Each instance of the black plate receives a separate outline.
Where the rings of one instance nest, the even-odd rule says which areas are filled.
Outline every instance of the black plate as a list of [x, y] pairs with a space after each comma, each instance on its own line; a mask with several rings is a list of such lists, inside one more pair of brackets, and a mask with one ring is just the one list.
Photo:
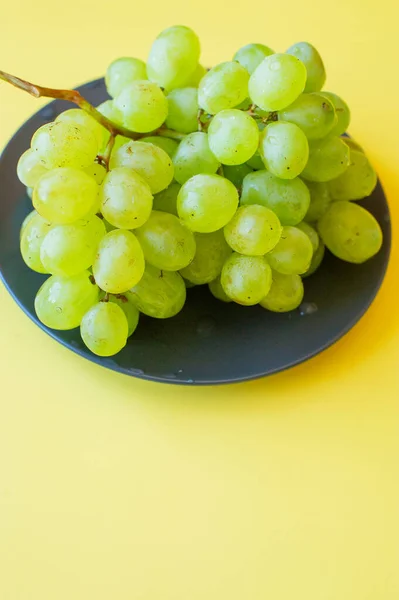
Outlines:
[[[381, 285], [388, 263], [391, 239], [390, 217], [387, 202], [380, 184], [371, 197], [361, 203], [379, 220], [384, 236], [383, 247], [376, 257], [361, 265], [353, 265], [340, 261], [328, 253], [320, 270], [305, 281], [305, 298], [302, 308], [287, 314], [271, 313], [257, 306], [248, 308], [216, 301], [205, 286], [189, 289], [187, 303], [182, 312], [174, 318], [163, 321], [143, 317], [136, 332], [122, 352], [110, 359], [101, 359], [91, 354], [82, 343], [78, 330], [63, 332], [49, 330], [37, 320], [34, 310], [34, 297], [45, 277], [29, 270], [21, 259], [19, 248], [19, 229], [24, 218], [32, 209], [31, 203], [16, 175], [16, 166], [19, 156], [28, 148], [31, 137], [36, 129], [70, 106], [63, 101], [55, 101], [46, 106], [36, 114], [17, 132], [4, 151], [0, 160], [1, 201], [0, 206], [0, 273], [5, 285], [18, 304], [31, 319], [54, 338], [75, 352], [101, 365], [129, 375], [162, 382], [193, 384], [211, 384], [237, 382], [275, 373], [307, 360], [331, 345], [351, 329], [367, 310]], [[90, 102], [98, 104], [108, 98], [103, 80], [97, 80], [79, 88]]]

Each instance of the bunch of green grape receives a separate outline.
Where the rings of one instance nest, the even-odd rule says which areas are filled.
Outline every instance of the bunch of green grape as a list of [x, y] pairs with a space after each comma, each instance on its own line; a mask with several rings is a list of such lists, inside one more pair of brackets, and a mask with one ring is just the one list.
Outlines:
[[140, 313], [160, 319], [173, 317], [185, 306], [187, 288], [206, 284], [216, 299], [248, 306], [258, 304], [269, 311], [282, 312], [294, 310], [301, 304], [304, 293], [303, 279], [320, 268], [326, 248], [345, 262], [361, 263], [378, 253], [382, 243], [381, 229], [373, 216], [354, 201], [370, 196], [378, 179], [362, 148], [345, 135], [350, 121], [349, 107], [340, 96], [322, 90], [327, 76], [319, 52], [310, 43], [299, 43], [280, 54], [261, 44], [250, 44], [238, 50], [231, 59], [206, 70], [200, 63], [200, 42], [193, 30], [179, 25], [162, 32], [154, 41], [146, 63], [136, 58], [123, 57], [112, 62], [105, 75], [110, 98], [96, 109], [132, 137], [117, 135], [112, 147], [109, 131], [85, 110], [69, 109], [34, 133], [30, 148], [20, 158], [17, 170], [21, 182], [30, 190], [34, 209], [21, 226], [21, 252], [25, 263], [36, 272], [50, 275], [36, 295], [35, 308], [39, 319], [48, 327], [63, 330], [79, 327], [84, 344], [95, 354], [108, 357], [122, 350], [138, 325]]

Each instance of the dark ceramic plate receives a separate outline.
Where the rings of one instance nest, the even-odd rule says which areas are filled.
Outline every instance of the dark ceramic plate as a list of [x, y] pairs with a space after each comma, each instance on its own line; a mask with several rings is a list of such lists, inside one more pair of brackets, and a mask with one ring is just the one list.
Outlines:
[[[391, 231], [389, 209], [382, 189], [379, 184], [373, 195], [362, 203], [378, 220], [383, 230], [384, 242], [382, 249], [373, 259], [362, 265], [353, 265], [340, 261], [328, 253], [320, 270], [306, 281], [304, 302], [301, 308], [289, 314], [273, 314], [257, 306], [248, 308], [216, 301], [205, 286], [189, 289], [186, 307], [174, 318], [163, 321], [143, 317], [137, 331], [123, 351], [113, 358], [101, 359], [91, 354], [82, 343], [78, 330], [63, 332], [49, 330], [37, 320], [34, 310], [34, 297], [45, 277], [29, 270], [22, 261], [19, 250], [19, 229], [24, 218], [32, 209], [31, 203], [16, 175], [16, 165], [19, 157], [28, 147], [32, 135], [37, 128], [49, 121], [69, 106], [65, 102], [55, 101], [43, 108], [21, 127], [5, 149], [0, 160], [0, 273], [5, 285], [18, 304], [33, 321], [54, 338], [75, 352], [101, 365], [126, 374], [156, 381], [189, 384], [211, 384], [237, 382], [275, 373], [307, 360], [335, 342], [352, 328], [369, 307], [382, 283], [388, 262], [391, 242]], [[79, 88], [91, 103], [98, 104], [108, 98], [102, 79]]]

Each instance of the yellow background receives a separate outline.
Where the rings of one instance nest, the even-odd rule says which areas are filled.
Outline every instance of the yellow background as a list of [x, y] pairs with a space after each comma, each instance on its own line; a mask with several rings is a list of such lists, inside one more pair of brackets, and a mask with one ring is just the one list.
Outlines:
[[[398, 507], [399, 343], [398, 278], [399, 248], [395, 242], [389, 274], [372, 308], [350, 334], [322, 355], [290, 371], [261, 381], [214, 389], [177, 388], [143, 382], [106, 371], [67, 351], [35, 327], [0, 286], [0, 600], [398, 600]], [[0, 42], [1, 68], [47, 86], [70, 87], [103, 74], [110, 60], [122, 54], [145, 57], [153, 37], [165, 27], [178, 22], [194, 27], [202, 39], [204, 65], [229, 59], [239, 46], [255, 40], [282, 51], [297, 40], [308, 39], [320, 49], [328, 69], [328, 88], [344, 96], [353, 110], [351, 133], [365, 146], [379, 172], [388, 195], [394, 222], [399, 219], [399, 131], [398, 20], [394, 0], [357, 0], [224, 3], [205, 0], [197, 4], [181, 0], [146, 2], [65, 1], [3, 2]], [[25, 119], [39, 108], [40, 102], [0, 82], [0, 142], [2, 146]]]

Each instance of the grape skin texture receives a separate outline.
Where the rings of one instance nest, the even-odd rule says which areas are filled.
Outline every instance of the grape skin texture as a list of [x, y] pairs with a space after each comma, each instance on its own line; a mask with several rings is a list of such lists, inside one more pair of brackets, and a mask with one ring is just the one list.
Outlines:
[[226, 303], [230, 303], [233, 301], [225, 292], [221, 284], [221, 279], [219, 275], [217, 278], [208, 284], [209, 289], [212, 294], [216, 299]]
[[255, 256], [262, 256], [274, 248], [281, 237], [282, 229], [280, 222], [276, 214], [264, 206], [253, 204], [239, 207], [233, 218], [224, 228], [224, 234], [227, 242], [234, 251], [244, 255]]
[[223, 164], [230, 165], [238, 165], [244, 163], [251, 158], [258, 148], [259, 138], [259, 130], [254, 120], [248, 115], [236, 109], [230, 109], [219, 112], [212, 120], [208, 130], [208, 135], [209, 147], [218, 160]]
[[101, 211], [106, 220], [112, 225], [118, 228], [125, 229], [135, 229], [143, 225], [148, 219], [151, 213], [153, 202], [153, 197], [148, 183], [137, 173], [131, 169], [125, 167], [121, 167], [108, 172], [100, 191]]
[[146, 66], [143, 60], [131, 57], [122, 57], [112, 62], [108, 67], [106, 72], [105, 79], [107, 90], [110, 96], [117, 97], [127, 85], [138, 80], [146, 80], [147, 78]]
[[184, 279], [197, 285], [208, 283], [215, 279], [221, 272], [224, 262], [232, 252], [223, 235], [223, 230], [210, 233], [197, 233], [194, 235], [196, 244], [196, 253], [192, 262], [186, 267], [179, 272]]
[[[165, 137], [157, 136], [149, 136], [147, 137], [141, 138], [141, 142], [150, 143], [162, 149], [172, 159], [179, 145], [176, 141]], [[127, 140], [127, 138], [123, 138], [127, 141], [123, 143], [129, 142], [131, 140]]]
[[267, 294], [270, 289], [272, 281], [272, 274], [271, 269], [264, 257], [254, 256], [244, 256], [237, 253], [233, 253], [224, 264], [221, 275], [221, 284], [223, 289], [227, 296], [237, 303], [246, 306], [250, 306], [259, 303]]
[[329, 181], [338, 177], [344, 173], [350, 164], [350, 153], [349, 148], [341, 138], [335, 137], [329, 137], [313, 143], [310, 148], [309, 159], [302, 173], [303, 178], [310, 181], [321, 182]]
[[172, 183], [169, 187], [154, 196], [153, 205], [153, 209], [159, 211], [166, 212], [178, 216], [177, 209], [177, 197], [181, 187], [178, 183]]
[[166, 126], [171, 129], [184, 133], [191, 133], [198, 130], [197, 116], [199, 108], [198, 103], [198, 95], [197, 88], [186, 88], [175, 89], [167, 95], [168, 104], [168, 115], [166, 121]]
[[288, 312], [296, 309], [302, 302], [304, 294], [304, 289], [302, 280], [299, 275], [284, 275], [272, 269], [272, 282], [271, 287], [267, 295], [260, 301], [260, 305], [267, 310], [274, 312]]
[[287, 51], [287, 53], [296, 57], [305, 65], [307, 74], [306, 81], [305, 92], [317, 92], [321, 90], [324, 85], [326, 78], [325, 68], [320, 55], [314, 46], [306, 42], [300, 42], [290, 47]]
[[330, 135], [335, 136], [339, 136], [346, 132], [348, 128], [350, 121], [350, 110], [348, 106], [344, 100], [340, 97], [334, 93], [328, 92], [323, 91], [322, 93], [334, 106], [336, 113], [337, 119], [337, 123], [330, 132]]
[[317, 93], [301, 94], [295, 102], [279, 113], [279, 119], [295, 124], [302, 129], [309, 141], [310, 140], [319, 139], [324, 137], [331, 132], [337, 121], [334, 105], [325, 95]]
[[184, 305], [186, 298], [186, 287], [180, 274], [176, 272], [164, 271], [147, 264], [141, 281], [127, 293], [127, 297], [136, 307], [141, 312], [151, 317], [161, 319], [173, 317], [180, 312]]
[[128, 324], [127, 319], [122, 309], [115, 302], [99, 302], [88, 311], [83, 317], [80, 330], [82, 339], [87, 347], [96, 355], [105, 357], [115, 355], [126, 345], [128, 334]]
[[135, 232], [143, 250], [146, 262], [157, 268], [172, 271], [177, 271], [189, 265], [195, 255], [196, 248], [195, 239], [193, 233], [185, 227], [178, 218], [171, 214], [159, 211], [153, 211], [147, 222]]
[[225, 165], [223, 168], [224, 176], [235, 185], [236, 188], [241, 189], [242, 187], [245, 176], [252, 172], [251, 167], [246, 164], [237, 165], [231, 166]]
[[215, 114], [223, 110], [235, 107], [248, 97], [248, 86], [249, 74], [247, 70], [238, 63], [230, 61], [222, 63], [212, 68], [201, 80], [198, 91], [198, 102], [200, 107], [210, 114]]
[[23, 153], [18, 162], [17, 167], [17, 175], [19, 179], [25, 186], [33, 188], [43, 174], [44, 175], [48, 170], [43, 165], [37, 153], [33, 149], [29, 149]]
[[293, 179], [299, 175], [304, 169], [307, 163], [309, 154], [309, 146], [306, 136], [300, 128], [293, 124], [280, 121], [268, 125], [261, 134], [259, 150], [261, 157], [267, 169], [276, 176], [283, 179]]
[[[133, 304], [127, 297], [126, 295], [117, 295], [117, 296], [109, 294], [108, 297], [108, 302], [112, 302], [121, 308], [124, 313], [127, 320], [128, 326], [128, 338], [132, 335], [138, 326], [140, 314], [138, 310]], [[102, 294], [105, 296], [105, 293]], [[103, 300], [103, 298], [100, 299]]]
[[134, 131], [141, 133], [150, 132], [156, 129], [162, 125], [166, 118], [168, 113], [168, 102], [161, 89], [154, 83], [148, 81], [140, 80], [135, 81], [124, 88], [114, 101], [115, 107], [122, 112], [124, 126]]
[[54, 275], [47, 279], [39, 290], [35, 300], [35, 307], [36, 313], [40, 321], [48, 327], [58, 330], [66, 330], [73, 329], [79, 326], [84, 315], [99, 299], [99, 291], [97, 286], [92, 283], [89, 271], [84, 271], [72, 277], [63, 277]]
[[212, 152], [210, 148], [207, 134], [202, 132], [196, 132], [186, 136], [186, 137], [180, 144], [173, 158], [174, 172], [174, 176], [178, 183], [183, 184], [195, 175], [201, 174], [215, 174], [221, 164]]
[[324, 182], [313, 182], [307, 181], [306, 185], [310, 193], [310, 203], [309, 208], [304, 218], [308, 222], [312, 223], [317, 221], [324, 215], [331, 203], [332, 199], [329, 190], [329, 185]]
[[314, 254], [317, 250], [319, 246], [320, 241], [319, 236], [317, 232], [312, 226], [305, 222], [301, 222], [303, 223], [299, 223], [296, 227], [305, 233], [309, 238], [311, 242], [313, 250]]
[[280, 273], [288, 275], [301, 274], [306, 272], [310, 265], [313, 254], [313, 249], [312, 244], [308, 236], [302, 231], [296, 227], [286, 226], [283, 230], [281, 238], [279, 242], [272, 251], [267, 254], [267, 258], [268, 262], [272, 268]]
[[48, 273], [41, 260], [40, 255], [41, 246], [44, 239], [53, 226], [53, 225], [44, 219], [35, 211], [33, 211], [24, 222], [21, 231], [20, 248], [22, 257], [27, 266], [34, 271], [41, 273]]
[[193, 231], [203, 233], [209, 233], [222, 228], [229, 222], [235, 213], [238, 205], [238, 194], [237, 190], [231, 182], [218, 175], [205, 175], [201, 174], [193, 177], [186, 182], [182, 187], [178, 195], [177, 202], [177, 208], [179, 216], [187, 227]]
[[60, 121], [47, 124], [38, 129], [33, 136], [31, 143], [31, 147], [38, 155], [44, 167], [51, 169], [59, 167], [71, 167], [79, 169], [83, 169], [91, 165], [94, 161], [99, 149], [98, 141], [91, 131], [87, 127], [74, 123]]
[[104, 127], [99, 123], [92, 117], [82, 109], [77, 108], [75, 109], [70, 109], [63, 112], [56, 118], [55, 123], [60, 122], [68, 123], [72, 125], [76, 124], [85, 128], [90, 131], [97, 141], [98, 148], [100, 148], [104, 138]]
[[334, 200], [360, 200], [371, 195], [377, 184], [377, 175], [364, 153], [350, 149], [350, 162], [349, 166], [343, 174], [329, 182], [329, 190], [331, 195]]
[[256, 69], [266, 56], [274, 54], [274, 51], [268, 47], [262, 44], [253, 43], [244, 46], [237, 51], [234, 56], [232, 60], [239, 62], [251, 75], [255, 69]]
[[382, 233], [379, 225], [374, 216], [361, 206], [348, 201], [337, 201], [332, 203], [328, 210], [318, 223], [318, 228], [320, 236], [328, 249], [337, 257], [348, 262], [359, 264], [367, 260], [376, 254], [380, 250], [382, 243]]
[[305, 278], [313, 274], [320, 266], [324, 257], [325, 253], [325, 247], [324, 243], [320, 240], [319, 239], [319, 244], [317, 249], [314, 253], [312, 259], [309, 269], [303, 274], [302, 273], [302, 278]]

